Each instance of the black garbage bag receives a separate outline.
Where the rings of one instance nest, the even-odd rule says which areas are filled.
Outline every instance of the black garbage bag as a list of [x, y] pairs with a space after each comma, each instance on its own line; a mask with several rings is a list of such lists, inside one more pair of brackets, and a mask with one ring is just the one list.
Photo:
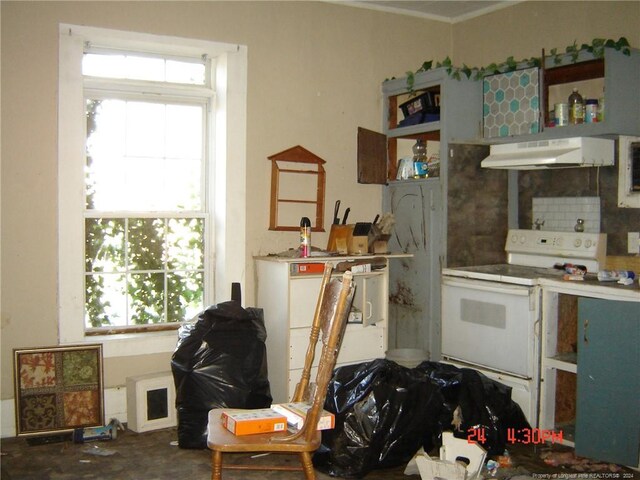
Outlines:
[[172, 356], [171, 365], [175, 385], [178, 420], [178, 443], [181, 448], [206, 448], [207, 412], [213, 408], [268, 408], [272, 401], [268, 377], [266, 350], [266, 332], [262, 309], [244, 308], [237, 302], [228, 301], [209, 307], [191, 321], [184, 324], [180, 327], [178, 344]]
[[[441, 386], [443, 396], [452, 412], [459, 407], [460, 425], [453, 432], [455, 437], [480, 443], [489, 455], [502, 455], [507, 445], [509, 428], [513, 433], [531, 428], [519, 405], [511, 399], [511, 387], [489, 378], [478, 371], [468, 368], [460, 368], [447, 364], [435, 362], [423, 362], [414, 369], [429, 377], [431, 381]], [[450, 417], [440, 425], [440, 433], [445, 430], [452, 430]]]
[[442, 444], [442, 431], [456, 429], [452, 424], [454, 410], [460, 407], [462, 421], [455, 435], [467, 439], [472, 431], [489, 452], [503, 453], [507, 428], [525, 428], [528, 424], [518, 405], [510, 399], [510, 388], [493, 381], [475, 371], [436, 362], [424, 362], [414, 369], [407, 368], [388, 360], [379, 359], [369, 362], [337, 368], [329, 385], [325, 408], [335, 414], [335, 429], [323, 431], [321, 447], [314, 456], [314, 465], [321, 471], [333, 476], [361, 478], [372, 470], [394, 467], [406, 464], [421, 447], [429, 453]]

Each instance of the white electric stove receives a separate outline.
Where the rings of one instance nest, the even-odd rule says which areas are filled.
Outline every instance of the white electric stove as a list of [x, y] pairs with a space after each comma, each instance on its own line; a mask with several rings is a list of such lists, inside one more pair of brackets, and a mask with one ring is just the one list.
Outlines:
[[603, 264], [606, 254], [606, 234], [582, 232], [556, 232], [532, 230], [510, 230], [507, 236], [505, 247], [507, 258], [507, 264], [488, 265], [452, 268], [445, 268], [441, 271], [443, 275], [509, 283], [523, 285], [536, 285], [539, 278], [563, 276], [564, 270], [553, 268], [558, 264], [574, 264], [586, 266], [588, 272], [597, 273], [600, 264]]
[[449, 268], [442, 269], [442, 360], [461, 367], [473, 368], [512, 387], [512, 398], [519, 403], [532, 426], [537, 425], [539, 372], [541, 299], [539, 284], [541, 278], [559, 278], [567, 272], [553, 267], [557, 265], [571, 264], [586, 266], [587, 272], [596, 273], [606, 254], [606, 235], [581, 232], [555, 232], [531, 230], [509, 230], [505, 244], [507, 264]]

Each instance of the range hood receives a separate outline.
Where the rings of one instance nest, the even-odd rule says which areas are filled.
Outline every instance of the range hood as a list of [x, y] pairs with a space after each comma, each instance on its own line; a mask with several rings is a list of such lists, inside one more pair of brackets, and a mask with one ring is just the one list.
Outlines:
[[614, 141], [610, 139], [587, 137], [532, 141], [494, 145], [490, 146], [490, 155], [481, 162], [482, 168], [526, 170], [552, 168], [586, 167], [597, 166], [610, 166], [614, 164]]

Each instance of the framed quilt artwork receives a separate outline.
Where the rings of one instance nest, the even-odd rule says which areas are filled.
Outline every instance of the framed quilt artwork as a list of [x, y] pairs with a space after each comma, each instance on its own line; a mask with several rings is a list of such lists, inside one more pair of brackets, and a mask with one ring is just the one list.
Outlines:
[[104, 425], [103, 377], [102, 344], [22, 349], [14, 349], [14, 374], [16, 426], [16, 435], [21, 436], [31, 436], [72, 431], [77, 428], [100, 426]]

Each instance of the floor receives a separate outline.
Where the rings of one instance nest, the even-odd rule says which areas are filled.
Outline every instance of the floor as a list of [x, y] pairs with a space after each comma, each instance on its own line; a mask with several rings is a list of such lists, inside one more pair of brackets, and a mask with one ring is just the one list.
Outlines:
[[[196, 450], [180, 449], [177, 445], [177, 429], [172, 428], [139, 434], [128, 430], [118, 433], [117, 439], [76, 444], [69, 441], [61, 441], [37, 445], [29, 444], [25, 438], [2, 438], [0, 471], [2, 480], [90, 480], [96, 479], [125, 480], [156, 480], [175, 479], [206, 480], [210, 478], [210, 459], [208, 450]], [[591, 479], [640, 479], [640, 473], [612, 465], [583, 462], [569, 466], [553, 466], [543, 462], [543, 457], [550, 455], [572, 456], [572, 451], [562, 447], [513, 445], [509, 450], [509, 465], [505, 464], [494, 473], [494, 477], [500, 479], [514, 478], [521, 479], [529, 478], [546, 479], [560, 478]], [[250, 472], [225, 470], [222, 477], [226, 480], [266, 480], [270, 479], [287, 480], [300, 480], [304, 477], [299, 472]], [[404, 476], [404, 465], [392, 469], [375, 470], [366, 475], [366, 480], [382, 480], [419, 479], [418, 475]], [[326, 480], [334, 478], [317, 471], [317, 480]], [[260, 462], [275, 461], [273, 457], [264, 457], [250, 461]], [[225, 458], [232, 462], [246, 459], [246, 455], [242, 457]], [[276, 461], [281, 464], [292, 461], [285, 458]]]

